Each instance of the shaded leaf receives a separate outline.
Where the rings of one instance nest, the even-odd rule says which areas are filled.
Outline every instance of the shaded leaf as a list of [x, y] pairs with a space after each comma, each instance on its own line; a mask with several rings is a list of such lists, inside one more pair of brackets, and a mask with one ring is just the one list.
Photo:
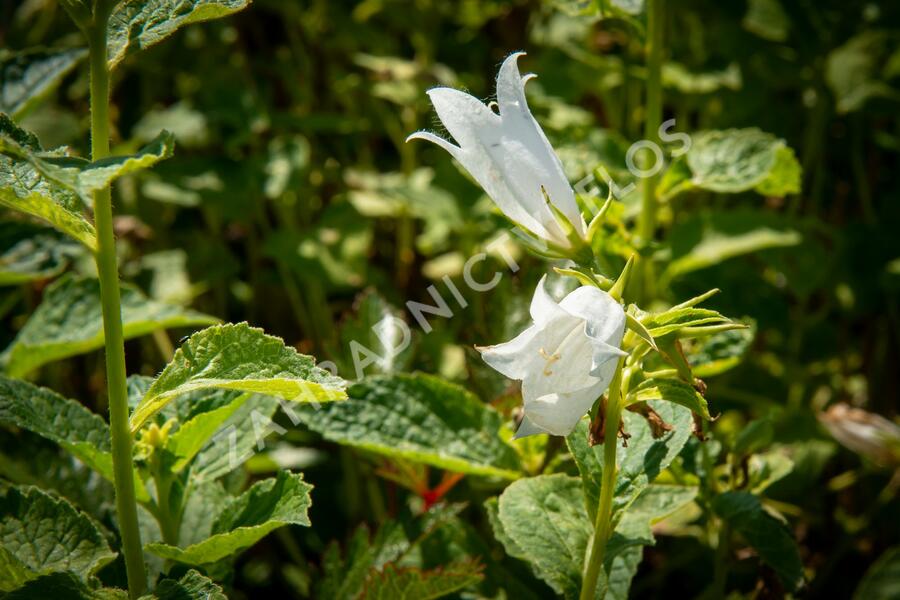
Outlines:
[[192, 391], [206, 389], [224, 389], [271, 395], [295, 402], [323, 402], [345, 399], [344, 381], [317, 367], [313, 358], [299, 353], [293, 348], [285, 346], [283, 341], [245, 323], [212, 326], [192, 335], [176, 352], [172, 360], [154, 382], [130, 418], [131, 431], [136, 432], [154, 414], [175, 397]]
[[45, 575], [30, 581], [23, 586], [4, 596], [4, 600], [31, 600], [52, 598], [56, 600], [128, 600], [128, 591], [115, 588], [92, 588], [73, 573], [67, 571]]
[[[7, 373], [13, 376], [22, 376], [46, 363], [103, 348], [104, 336], [99, 282], [95, 279], [64, 277], [47, 288], [42, 302], [4, 353]], [[159, 329], [205, 325], [216, 322], [215, 318], [177, 306], [149, 300], [135, 287], [123, 283], [121, 287], [122, 319], [125, 339], [142, 336]]]
[[428, 570], [388, 565], [380, 572], [372, 573], [367, 581], [362, 597], [367, 600], [429, 600], [442, 597], [476, 584], [482, 580], [482, 567], [477, 561], [458, 561], [443, 567]]
[[868, 570], [854, 593], [854, 600], [891, 600], [900, 597], [900, 547], [895, 546], [886, 550]]
[[396, 374], [367, 378], [349, 388], [347, 401], [314, 408], [302, 406], [297, 413], [306, 426], [332, 441], [388, 456], [399, 457], [462, 473], [511, 478], [519, 477], [519, 464], [514, 450], [497, 436], [501, 426], [500, 415], [463, 388], [430, 375], [420, 374]]
[[22, 221], [0, 221], [0, 285], [17, 285], [35, 280], [51, 278], [59, 274], [67, 266], [69, 259], [77, 253], [78, 246], [53, 229]]
[[82, 60], [88, 55], [84, 48], [68, 49], [44, 49], [40, 48], [17, 52], [0, 52], [0, 112], [6, 113], [15, 118], [21, 116], [37, 101], [57, 86], [64, 77]]
[[142, 599], [171, 600], [227, 600], [224, 590], [217, 584], [197, 571], [192, 569], [179, 579], [164, 579], [157, 586], [152, 595], [142, 597]]
[[114, 559], [116, 555], [109, 547], [103, 534], [95, 523], [64, 499], [52, 496], [35, 487], [28, 486], [20, 487], [7, 486], [0, 489], [0, 574], [5, 575], [0, 579], [1, 591], [8, 591], [31, 579], [57, 571], [71, 571], [85, 578], [90, 577], [101, 567]]
[[179, 548], [161, 543], [147, 544], [146, 549], [161, 557], [189, 564], [200, 565], [216, 562], [250, 547], [271, 531], [285, 525], [292, 524], [310, 526], [307, 512], [310, 502], [309, 493], [313, 486], [304, 482], [302, 475], [280, 472], [277, 477], [258, 482], [238, 497], [231, 500], [217, 517], [212, 529], [212, 535], [207, 539], [184, 548]]
[[767, 513], [757, 497], [747, 492], [727, 492], [716, 496], [713, 502], [714, 511], [746, 540], [757, 551], [762, 561], [772, 567], [789, 590], [796, 590], [803, 581], [803, 567], [796, 543], [785, 525]]

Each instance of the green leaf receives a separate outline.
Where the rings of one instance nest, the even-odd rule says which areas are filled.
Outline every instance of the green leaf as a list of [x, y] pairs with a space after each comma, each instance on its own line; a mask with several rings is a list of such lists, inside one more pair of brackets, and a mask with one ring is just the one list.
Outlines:
[[750, 324], [749, 328], [721, 332], [710, 336], [701, 342], [691, 347], [686, 353], [694, 374], [698, 377], [711, 377], [725, 372], [737, 366], [746, 354], [755, 338], [755, 324]]
[[698, 488], [693, 486], [650, 484], [639, 496], [622, 516], [608, 544], [607, 553], [611, 556], [616, 556], [630, 547], [656, 544], [652, 531], [651, 525], [659, 521], [693, 501], [699, 492]]
[[[99, 282], [95, 279], [64, 277], [47, 288], [42, 302], [4, 353], [7, 373], [12, 376], [22, 376], [47, 363], [102, 348], [104, 340]], [[215, 318], [177, 306], [149, 300], [141, 291], [131, 285], [123, 284], [121, 289], [122, 319], [125, 339], [138, 337], [160, 329], [204, 325], [216, 322]]]
[[[674, 429], [656, 440], [649, 424], [641, 415], [628, 411], [623, 413], [625, 431], [630, 435], [627, 448], [619, 444], [617, 448], [617, 463], [619, 471], [616, 480], [613, 504], [614, 519], [629, 507], [641, 493], [675, 458], [690, 438], [693, 420], [690, 410], [673, 403], [651, 400], [647, 403]], [[584, 501], [593, 520], [598, 502], [604, 464], [602, 445], [591, 447], [588, 440], [588, 419], [582, 419], [574, 431], [566, 438], [568, 446], [575, 460], [584, 485]]]
[[669, 198], [687, 189], [698, 188], [720, 193], [736, 193], [753, 190], [765, 195], [780, 196], [800, 192], [800, 167], [793, 152], [782, 139], [755, 128], [743, 129], [717, 130], [694, 133], [691, 147], [685, 157], [678, 159], [664, 176], [657, 191], [661, 198]]
[[47, 153], [42, 151], [36, 137], [15, 126], [6, 115], [0, 113], [0, 205], [22, 212], [47, 222], [55, 228], [77, 240], [92, 250], [96, 250], [97, 245], [94, 227], [84, 215], [84, 207], [80, 199], [70, 190], [62, 189], [41, 173], [30, 162], [4, 155], [8, 148], [14, 148], [17, 154], [22, 153], [26, 155], [40, 152], [43, 157], [53, 156], [62, 157], [61, 152]]
[[871, 100], [879, 98], [889, 99], [895, 102], [900, 99], [900, 92], [888, 83], [894, 74], [890, 72], [890, 54], [896, 47], [893, 33], [869, 29], [851, 38], [847, 42], [831, 51], [826, 60], [825, 69], [825, 79], [834, 95], [838, 113], [848, 113], [860, 110]]
[[250, 0], [145, 0], [141, 2], [119, 2], [110, 18], [107, 30], [108, 46], [108, 65], [112, 69], [127, 55], [154, 45], [188, 24], [224, 17], [249, 6]]
[[130, 423], [132, 432], [137, 432], [146, 421], [175, 397], [192, 391], [206, 389], [224, 389], [271, 395], [295, 402], [327, 402], [346, 398], [343, 380], [317, 367], [312, 357], [300, 354], [293, 348], [287, 347], [280, 338], [267, 335], [260, 329], [241, 323], [212, 326], [192, 335], [176, 352], [174, 357], [155, 381], [131, 416]]
[[802, 236], [787, 223], [776, 216], [756, 211], [737, 210], [726, 212], [705, 212], [681, 222], [673, 228], [670, 237], [672, 259], [663, 275], [663, 279], [668, 281], [694, 271], [718, 264], [733, 257], [757, 252], [765, 249], [795, 246], [801, 242]]
[[228, 397], [230, 401], [211, 410], [198, 414], [189, 420], [180, 424], [177, 430], [168, 437], [165, 449], [172, 457], [174, 462], [170, 469], [174, 472], [179, 472], [184, 469], [222, 425], [227, 420], [250, 398], [251, 394], [243, 394], [235, 395], [229, 393]]
[[678, 331], [687, 327], [695, 327], [703, 325], [729, 323], [728, 319], [715, 310], [692, 307], [674, 307], [663, 312], [645, 316], [643, 323], [654, 338], [658, 338]]
[[0, 112], [9, 114], [14, 118], [22, 116], [29, 108], [57, 86], [60, 82], [87, 54], [86, 49], [44, 49], [40, 48], [16, 52], [0, 52]]
[[[499, 538], [510, 555], [528, 561], [537, 575], [559, 594], [569, 598], [578, 598], [586, 551], [593, 527], [585, 509], [579, 479], [562, 474], [554, 474], [522, 479], [512, 483], [500, 496], [498, 516], [504, 532]], [[626, 598], [631, 579], [636, 571], [641, 558], [641, 550], [638, 546], [624, 549], [617, 556], [612, 556], [601, 573], [595, 598]], [[513, 540], [513, 547], [506, 545], [505, 540]]]
[[[109, 481], [114, 481], [109, 429], [105, 421], [78, 402], [63, 397], [49, 389], [39, 387], [24, 381], [0, 376], [0, 423], [28, 430], [59, 445]], [[147, 501], [149, 497], [140, 477], [135, 477], [136, 493], [140, 501]]]
[[229, 502], [216, 519], [212, 529], [212, 535], [204, 541], [182, 548], [160, 543], [147, 544], [146, 549], [160, 557], [194, 565], [211, 564], [248, 548], [274, 529], [290, 524], [310, 526], [307, 512], [310, 502], [309, 493], [313, 486], [304, 482], [301, 474], [280, 472], [277, 477], [258, 482], [238, 497]]
[[713, 502], [713, 510], [749, 543], [757, 552], [761, 560], [770, 566], [777, 574], [789, 591], [796, 590], [803, 581], [803, 567], [796, 543], [785, 525], [767, 513], [757, 497], [747, 492], [726, 492], [716, 497]]
[[19, 487], [8, 486], [0, 488], [0, 575], [0, 591], [10, 591], [25, 581], [58, 571], [72, 571], [87, 579], [116, 556], [109, 547], [103, 534], [95, 523], [64, 499], [52, 496], [35, 487], [27, 486]]
[[77, 254], [78, 246], [53, 229], [22, 221], [0, 221], [0, 286], [9, 285], [17, 285], [31, 281], [51, 278], [61, 273], [68, 263], [71, 257]]
[[790, 18], [786, 13], [779, 0], [750, 0], [742, 24], [743, 28], [765, 39], [778, 42], [782, 42], [787, 39], [791, 24]]
[[171, 157], [174, 150], [174, 139], [171, 133], [162, 130], [157, 137], [133, 155], [113, 156], [91, 162], [82, 158], [56, 154], [40, 153], [33, 147], [23, 145], [9, 135], [0, 136], [0, 152], [26, 162], [51, 183], [64, 188], [79, 195], [85, 203], [90, 203], [93, 193], [108, 186], [115, 180], [125, 175], [151, 167], [161, 160]]
[[361, 598], [367, 600], [427, 600], [436, 599], [479, 583], [483, 579], [482, 566], [476, 561], [467, 560], [455, 562], [435, 569], [426, 570], [410, 567], [401, 567], [391, 564], [386, 565], [382, 571], [372, 573], [367, 581]]
[[900, 597], [900, 547], [895, 546], [886, 550], [868, 570], [865, 574], [854, 594], [854, 600], [892, 600]]
[[29, 581], [23, 586], [4, 596], [4, 600], [31, 600], [52, 598], [58, 600], [129, 600], [127, 591], [115, 588], [95, 588], [91, 587], [73, 573], [68, 571], [48, 574]]
[[144, 596], [141, 600], [148, 600], [152, 599], [159, 600], [227, 600], [224, 590], [214, 582], [197, 571], [192, 569], [178, 580], [170, 579], [164, 579], [157, 586], [152, 595]]
[[672, 402], [682, 406], [701, 416], [706, 420], [711, 420], [707, 400], [692, 386], [683, 381], [676, 379], [664, 379], [652, 378], [642, 382], [628, 394], [627, 404], [652, 400]]
[[373, 376], [351, 386], [348, 401], [315, 408], [302, 406], [297, 415], [310, 428], [330, 440], [390, 457], [399, 457], [462, 473], [500, 477], [512, 479], [520, 475], [519, 464], [515, 451], [498, 436], [502, 420], [495, 411], [463, 388], [430, 375], [420, 374], [396, 374], [388, 376]]

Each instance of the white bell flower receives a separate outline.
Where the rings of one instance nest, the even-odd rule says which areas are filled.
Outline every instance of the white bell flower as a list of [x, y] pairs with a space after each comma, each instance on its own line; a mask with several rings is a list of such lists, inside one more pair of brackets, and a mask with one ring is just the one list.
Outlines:
[[620, 349], [624, 333], [626, 318], [622, 306], [607, 293], [596, 287], [583, 286], [570, 293], [559, 303], [553, 300], [544, 288], [545, 276], [538, 285], [529, 310], [534, 324], [509, 342], [493, 346], [478, 348], [488, 365], [511, 379], [521, 380], [524, 403], [524, 416], [515, 438], [541, 433], [564, 436], [570, 433], [582, 417], [608, 388], [614, 376], [618, 358], [627, 354]]
[[[442, 123], [458, 145], [429, 132], [422, 131], [414, 133], [407, 138], [428, 140], [444, 148], [469, 172], [506, 216], [516, 223], [559, 248], [568, 249], [573, 245], [569, 237], [572, 232], [583, 238], [586, 230], [585, 222], [578, 208], [574, 193], [565, 176], [561, 163], [528, 107], [524, 93], [524, 83], [534, 75], [520, 76], [516, 58], [525, 53], [513, 53], [502, 63], [496, 83], [498, 113], [473, 96], [452, 88], [440, 87], [429, 90], [428, 95]], [[553, 207], [570, 223], [565, 225], [558, 220]]]

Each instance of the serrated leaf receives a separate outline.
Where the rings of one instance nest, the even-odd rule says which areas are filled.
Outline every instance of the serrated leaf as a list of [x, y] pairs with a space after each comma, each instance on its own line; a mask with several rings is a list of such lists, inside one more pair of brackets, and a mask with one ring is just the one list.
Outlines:
[[170, 579], [164, 579], [157, 586], [152, 595], [143, 596], [140, 600], [227, 600], [224, 590], [217, 584], [197, 571], [192, 569], [178, 580]]
[[[64, 277], [47, 288], [42, 302], [3, 355], [8, 375], [22, 376], [47, 363], [102, 348], [104, 340], [99, 282], [95, 279]], [[122, 319], [125, 339], [129, 339], [147, 334], [159, 329], [205, 325], [217, 322], [215, 318], [177, 306], [149, 300], [134, 286], [123, 284], [121, 288]]]
[[797, 589], [803, 581], [803, 567], [796, 543], [785, 525], [767, 513], [758, 498], [748, 492], [727, 492], [714, 497], [713, 510], [747, 541], [758, 553], [762, 561], [769, 565], [777, 574], [788, 590], [792, 591]]
[[347, 401], [315, 408], [302, 407], [297, 414], [307, 426], [330, 440], [390, 457], [399, 457], [462, 473], [501, 477], [512, 480], [520, 475], [519, 464], [515, 451], [498, 436], [501, 425], [500, 415], [463, 388], [430, 375], [420, 374], [395, 374], [367, 378], [349, 388]]
[[54, 229], [22, 221], [0, 221], [0, 286], [20, 284], [35, 280], [51, 278], [62, 272], [71, 258], [77, 253], [79, 246], [66, 238]]
[[58, 571], [71, 571], [80, 574], [84, 578], [90, 577], [101, 567], [114, 559], [116, 555], [109, 547], [103, 534], [95, 523], [64, 499], [52, 496], [33, 486], [13, 487], [0, 487], [0, 573], [13, 575], [12, 579], [0, 578], [0, 591], [11, 591], [12, 587], [4, 587], [10, 582], [17, 587], [25, 581]]
[[188, 24], [224, 17], [249, 6], [250, 0], [145, 0], [141, 2], [120, 2], [111, 15], [107, 29], [108, 49], [108, 65], [112, 69], [127, 55], [154, 45]]
[[210, 564], [226, 558], [251, 546], [274, 529], [291, 524], [309, 526], [307, 512], [310, 502], [309, 493], [313, 486], [304, 482], [301, 474], [281, 472], [275, 477], [258, 482], [238, 497], [229, 502], [215, 520], [211, 537], [183, 549], [160, 543], [147, 544], [146, 549], [160, 557], [194, 565]]
[[[562, 474], [554, 474], [522, 479], [510, 484], [500, 497], [498, 515], [507, 539], [511, 539], [515, 545], [512, 549], [507, 546], [507, 552], [513, 550], [521, 553], [512, 555], [528, 561], [538, 576], [546, 582], [558, 593], [568, 598], [578, 598], [586, 551], [593, 527], [585, 509], [579, 479]], [[595, 598], [627, 598], [628, 589], [642, 554], [639, 546], [625, 548], [616, 556], [611, 556], [601, 573]]]
[[657, 193], [664, 198], [669, 198], [687, 189], [698, 188], [720, 193], [737, 193], [755, 189], [761, 194], [779, 196], [800, 192], [800, 167], [793, 152], [782, 139], [755, 128], [705, 131], [693, 135], [691, 148], [685, 156], [677, 160], [671, 169], [663, 176]]
[[66, 49], [45, 49], [41, 48], [16, 52], [0, 53], [0, 111], [15, 117], [21, 116], [37, 101], [57, 86], [64, 77], [82, 60], [88, 55], [84, 48]]
[[78, 194], [86, 204], [90, 202], [93, 193], [108, 186], [115, 180], [125, 175], [149, 168], [158, 162], [172, 156], [174, 149], [174, 139], [171, 133], [163, 130], [150, 142], [133, 155], [112, 156], [92, 162], [85, 159], [60, 154], [40, 152], [34, 148], [20, 143], [4, 131], [0, 138], [0, 152], [19, 160], [26, 162], [43, 177], [53, 184]]
[[802, 235], [786, 222], [775, 216], [755, 211], [738, 210], [727, 212], [705, 212], [680, 223], [671, 231], [672, 259], [662, 277], [667, 281], [694, 271], [718, 264], [731, 258], [768, 249], [794, 246], [802, 242]]
[[[693, 419], [690, 410], [672, 403], [651, 400], [647, 402], [672, 429], [659, 438], [654, 438], [650, 425], [641, 415], [628, 411], [623, 414], [625, 432], [630, 435], [627, 448], [619, 444], [617, 448], [617, 460], [618, 472], [613, 503], [613, 517], [618, 518], [653, 480], [664, 469], [674, 460], [691, 436]], [[593, 520], [598, 503], [604, 465], [603, 445], [590, 446], [588, 439], [588, 419], [582, 419], [574, 431], [566, 437], [567, 444], [576, 462], [584, 487], [584, 500]]]
[[286, 346], [280, 338], [267, 335], [260, 329], [242, 323], [212, 326], [192, 335], [176, 352], [174, 357], [155, 381], [131, 416], [130, 423], [132, 432], [136, 432], [154, 414], [179, 395], [202, 389], [223, 389], [271, 395], [295, 402], [327, 402], [346, 398], [343, 380], [316, 366], [313, 358]]
[[[59, 445], [112, 483], [114, 479], [109, 430], [105, 421], [78, 402], [63, 397], [49, 389], [39, 387], [24, 381], [0, 376], [0, 423], [28, 430]], [[135, 477], [136, 494], [141, 502], [150, 498], [140, 478]]]
[[642, 382], [635, 388], [629, 392], [627, 403], [632, 403], [653, 400], [669, 401], [682, 406], [707, 420], [711, 419], [706, 399], [692, 386], [681, 380], [652, 378]]
[[70, 190], [63, 189], [42, 174], [30, 163], [19, 158], [13, 158], [5, 154], [7, 148], [14, 148], [17, 153], [27, 155], [40, 152], [43, 157], [53, 156], [62, 157], [60, 152], [50, 153], [42, 152], [36, 137], [15, 126], [5, 114], [0, 113], [0, 205], [22, 212], [47, 222], [55, 228], [80, 242], [92, 250], [96, 250], [97, 245], [94, 227], [84, 215], [84, 206], [80, 199]]
[[458, 561], [445, 566], [427, 570], [409, 567], [401, 567], [389, 564], [380, 572], [371, 573], [361, 598], [368, 600], [429, 600], [436, 599], [479, 583], [483, 578], [481, 565], [476, 561]]

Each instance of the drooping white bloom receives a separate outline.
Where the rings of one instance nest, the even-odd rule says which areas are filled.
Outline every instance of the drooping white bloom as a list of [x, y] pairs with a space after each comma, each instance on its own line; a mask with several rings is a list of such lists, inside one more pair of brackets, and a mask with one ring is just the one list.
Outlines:
[[521, 380], [524, 403], [524, 417], [516, 434], [517, 438], [539, 433], [566, 435], [572, 431], [579, 420], [591, 407], [596, 399], [607, 390], [613, 378], [618, 358], [626, 354], [619, 348], [624, 334], [625, 314], [621, 305], [608, 294], [596, 287], [586, 286], [576, 289], [558, 303], [551, 298], [544, 286], [545, 276], [538, 285], [532, 300], [530, 311], [534, 324], [509, 342], [479, 349], [485, 361], [493, 368], [511, 379]]
[[473, 96], [452, 88], [440, 87], [429, 90], [428, 95], [442, 123], [458, 145], [429, 132], [416, 132], [407, 139], [423, 139], [433, 142], [446, 150], [469, 172], [507, 217], [542, 238], [564, 249], [572, 247], [564, 227], [557, 219], [547, 200], [570, 222], [574, 232], [583, 237], [586, 229], [584, 220], [578, 208], [574, 193], [565, 176], [561, 163], [527, 105], [524, 93], [524, 83], [534, 75], [520, 76], [516, 60], [523, 53], [509, 55], [500, 68], [496, 83], [499, 114]]

